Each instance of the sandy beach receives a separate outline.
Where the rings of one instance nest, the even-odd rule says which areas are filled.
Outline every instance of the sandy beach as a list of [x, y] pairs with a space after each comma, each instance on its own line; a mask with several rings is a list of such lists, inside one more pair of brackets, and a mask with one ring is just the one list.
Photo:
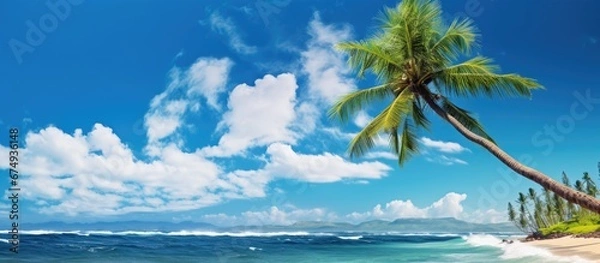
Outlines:
[[576, 238], [569, 236], [555, 239], [532, 241], [526, 243], [528, 244], [544, 248], [548, 250], [555, 255], [560, 256], [577, 256], [584, 258], [593, 262], [600, 262], [600, 238]]

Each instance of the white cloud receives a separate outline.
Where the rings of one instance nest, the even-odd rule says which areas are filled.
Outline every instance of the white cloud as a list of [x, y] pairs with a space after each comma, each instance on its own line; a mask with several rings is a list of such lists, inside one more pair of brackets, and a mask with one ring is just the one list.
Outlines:
[[21, 160], [21, 171], [23, 175], [20, 179], [23, 196], [35, 202], [41, 201], [39, 209], [40, 213], [73, 215], [82, 214], [94, 214], [109, 215], [140, 211], [177, 211], [193, 209], [215, 204], [221, 201], [221, 197], [215, 192], [233, 190], [232, 184], [221, 177], [222, 171], [218, 166], [195, 153], [184, 153], [172, 144], [162, 149], [157, 160], [146, 162], [137, 160], [129, 149], [111, 129], [100, 124], [96, 124], [91, 131], [86, 134], [79, 128], [72, 134], [68, 134], [55, 127], [48, 127], [37, 132], [29, 132], [25, 137], [25, 147], [20, 151], [29, 158]]
[[426, 160], [430, 162], [437, 163], [445, 165], [449, 165], [460, 164], [464, 165], [468, 164], [467, 162], [461, 159], [453, 157], [449, 157], [444, 155], [439, 155], [441, 156], [431, 157], [426, 157]]
[[[231, 18], [221, 16], [219, 13], [215, 12], [210, 15], [209, 22], [212, 30], [228, 38], [229, 40], [229, 45], [237, 52], [244, 54], [251, 54], [257, 51], [257, 47], [247, 45], [243, 41]], [[203, 24], [206, 23], [202, 21], [199, 23]]]
[[444, 165], [451, 165], [458, 164], [465, 165], [469, 163], [461, 159], [455, 157], [447, 156], [446, 154], [456, 154], [461, 153], [466, 151], [470, 151], [469, 149], [464, 147], [457, 143], [453, 142], [449, 142], [433, 140], [429, 138], [425, 137], [421, 137], [420, 141], [422, 145], [429, 149], [432, 149], [438, 152], [445, 153], [443, 154], [432, 153], [425, 157], [427, 161]]
[[[322, 107], [338, 96], [354, 88], [354, 82], [344, 76], [348, 73], [343, 56], [333, 50], [333, 44], [350, 37], [350, 30], [346, 27], [339, 28], [322, 24], [317, 15], [311, 23], [309, 30], [312, 37], [308, 44], [308, 50], [302, 53], [305, 73], [309, 76], [309, 100], [298, 102], [296, 77], [292, 74], [268, 75], [255, 81], [254, 86], [244, 84], [236, 86], [229, 95], [227, 109], [216, 128], [223, 133], [217, 145], [184, 152], [181, 128], [190, 126], [185, 120], [188, 114], [198, 114], [201, 108], [200, 99], [205, 99], [207, 107], [220, 112], [219, 98], [225, 91], [233, 62], [227, 58], [199, 58], [188, 68], [174, 67], [169, 73], [170, 80], [165, 90], [150, 101], [148, 111], [143, 117], [148, 141], [144, 151], [151, 159], [135, 157], [133, 150], [107, 126], [97, 123], [86, 134], [81, 128], [69, 133], [52, 126], [27, 133], [22, 153], [29, 157], [22, 161], [22, 176], [20, 181], [23, 195], [37, 205], [39, 213], [71, 215], [116, 215], [135, 212], [187, 211], [217, 204], [230, 199], [265, 197], [268, 183], [282, 178], [311, 183], [350, 181], [363, 183], [386, 176], [392, 168], [380, 162], [372, 161], [354, 163], [332, 153], [306, 154], [298, 153], [292, 149], [298, 141], [316, 129]], [[230, 157], [258, 146], [266, 148], [265, 165], [259, 169], [228, 171], [207, 157]], [[291, 222], [296, 218], [313, 218], [328, 214], [318, 209], [304, 210], [283, 210], [276, 208], [265, 212], [247, 212], [245, 218], [268, 222]], [[229, 36], [233, 47], [242, 52], [250, 52], [251, 48], [243, 44], [236, 36], [231, 20], [213, 14], [212, 19], [212, 28]], [[6, 169], [6, 163], [1, 163], [0, 169]], [[3, 153], [7, 148], [0, 145]]]
[[215, 58], [200, 58], [185, 71], [178, 68], [174, 68], [169, 72], [170, 81], [165, 91], [154, 97], [150, 104], [150, 108], [144, 118], [144, 126], [147, 130], [148, 144], [146, 149], [148, 154], [157, 156], [160, 146], [158, 142], [174, 134], [183, 124], [183, 119], [186, 112], [197, 112], [200, 106], [197, 101], [200, 96], [205, 98], [208, 105], [215, 109], [219, 109], [218, 100], [218, 96], [225, 90], [225, 86], [228, 80], [229, 72], [233, 64], [228, 58], [217, 59]]
[[333, 137], [338, 139], [350, 141], [351, 140], [358, 134], [356, 133], [350, 133], [341, 131], [339, 128], [335, 127], [331, 128], [322, 128], [322, 132], [323, 130], [326, 134], [327, 133]]
[[288, 145], [276, 143], [268, 146], [267, 153], [270, 158], [269, 163], [265, 166], [264, 170], [272, 176], [292, 179], [309, 182], [320, 183], [334, 182], [347, 179], [378, 179], [384, 177], [392, 168], [380, 162], [369, 162], [353, 163], [348, 161], [337, 155], [326, 152], [318, 155], [300, 154], [297, 153]]
[[227, 131], [220, 139], [218, 145], [207, 147], [201, 151], [208, 156], [214, 156], [225, 157], [238, 154], [243, 154], [246, 149], [258, 146], [264, 146], [276, 142], [295, 143], [299, 135], [290, 128], [297, 117], [295, 110], [297, 85], [294, 75], [286, 73], [277, 76], [267, 75], [262, 79], [256, 80], [254, 88], [243, 83], [234, 88], [229, 97], [228, 111], [224, 113], [223, 119], [218, 125], [218, 129], [226, 129]]
[[368, 159], [383, 159], [394, 160], [398, 160], [398, 156], [392, 153], [393, 152], [381, 151], [370, 151], [372, 152], [368, 152], [364, 157]]
[[223, 226], [242, 225], [288, 225], [303, 221], [321, 221], [358, 223], [375, 219], [391, 221], [401, 218], [430, 218], [451, 217], [468, 222], [481, 223], [500, 223], [508, 221], [505, 213], [493, 209], [489, 209], [485, 211], [478, 210], [471, 212], [465, 211], [462, 203], [466, 200], [467, 195], [450, 192], [429, 206], [423, 207], [418, 207], [410, 200], [392, 200], [384, 205], [378, 204], [372, 210], [365, 212], [354, 212], [344, 216], [340, 216], [323, 208], [303, 209], [296, 208], [292, 205], [283, 205], [284, 208], [275, 206], [266, 207], [261, 210], [254, 210], [243, 212], [238, 215], [229, 215], [221, 213], [205, 215], [202, 217], [204, 221]]
[[302, 59], [303, 72], [308, 75], [308, 91], [312, 99], [327, 106], [330, 105], [341, 96], [355, 90], [355, 84], [352, 78], [347, 75], [351, 72], [346, 63], [345, 57], [342, 53], [335, 50], [334, 45], [342, 41], [350, 40], [351, 34], [351, 29], [347, 26], [326, 25], [321, 22], [319, 14], [315, 13], [314, 18], [310, 23], [308, 33], [312, 36], [308, 43], [308, 49], [301, 53]]
[[400, 218], [422, 218], [445, 217], [460, 217], [463, 212], [463, 207], [461, 203], [467, 198], [467, 194], [460, 194], [451, 192], [429, 206], [421, 208], [414, 205], [411, 200], [392, 200], [384, 205], [378, 204], [370, 211], [364, 212], [362, 213], [356, 212], [346, 215], [346, 218], [352, 221], [357, 222], [368, 220], [379, 219], [391, 221]]
[[423, 137], [419, 139], [423, 145], [428, 148], [434, 149], [441, 152], [448, 153], [460, 153], [464, 151], [468, 151], [468, 149], [464, 147], [457, 143], [453, 142], [436, 141], [426, 137]]
[[194, 97], [194, 95], [201, 95], [205, 97], [208, 105], [218, 110], [220, 106], [218, 102], [218, 96], [225, 91], [225, 87], [228, 81], [229, 73], [234, 63], [228, 58], [218, 59], [199, 58], [187, 71], [185, 77], [188, 87], [187, 93], [188, 97]]
[[222, 214], [212, 214], [203, 216], [203, 219], [207, 222], [222, 226], [243, 225], [255, 225], [259, 226], [266, 225], [289, 225], [303, 221], [335, 221], [338, 217], [333, 213], [321, 208], [305, 209], [300, 209], [293, 207], [283, 209], [276, 206], [272, 206], [261, 211], [250, 211], [242, 212], [239, 216]]
[[354, 124], [359, 127], [362, 128], [364, 128], [373, 118], [373, 117], [368, 115], [364, 110], [360, 110], [356, 115], [354, 119]]

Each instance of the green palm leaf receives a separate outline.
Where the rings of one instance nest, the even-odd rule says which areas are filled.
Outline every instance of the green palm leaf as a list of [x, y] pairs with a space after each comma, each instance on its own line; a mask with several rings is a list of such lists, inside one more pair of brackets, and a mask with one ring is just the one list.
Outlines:
[[409, 120], [405, 120], [402, 130], [402, 133], [398, 155], [399, 166], [403, 166], [408, 159], [419, 152], [418, 145], [418, 141], [414, 130], [412, 125], [411, 125]]
[[332, 108], [329, 110], [328, 114], [330, 118], [335, 118], [339, 119], [343, 122], [345, 122], [353, 115], [360, 110], [367, 104], [393, 96], [393, 93], [388, 84], [381, 85], [365, 89], [353, 92], [344, 96], [334, 104]]
[[487, 134], [484, 129], [482, 125], [473, 117], [472, 117], [470, 112], [459, 107], [454, 104], [447, 99], [443, 97], [442, 99], [442, 103], [441, 107], [449, 114], [459, 121], [461, 124], [474, 133], [483, 137], [495, 144], [496, 144], [492, 137]]
[[434, 54], [447, 60], [457, 59], [461, 55], [469, 54], [475, 45], [475, 40], [477, 36], [476, 31], [477, 31], [471, 19], [465, 19], [461, 20], [455, 20], [451, 23], [446, 31], [437, 41], [432, 47], [431, 50]]
[[351, 67], [357, 69], [357, 77], [362, 78], [369, 69], [381, 78], [389, 77], [395, 73], [401, 70], [401, 66], [395, 62], [400, 59], [394, 57], [385, 50], [380, 40], [376, 39], [372, 39], [364, 41], [354, 41], [341, 43], [336, 46], [339, 50], [346, 52], [349, 56], [348, 62]]
[[381, 131], [385, 131], [384, 119], [387, 113], [393, 105], [389, 105], [385, 110], [378, 115], [368, 124], [351, 140], [349, 144], [348, 151], [350, 158], [361, 157], [367, 152], [375, 146], [375, 140]]
[[502, 96], [520, 96], [531, 97], [531, 90], [543, 87], [533, 79], [522, 77], [516, 74], [496, 74], [499, 68], [492, 64], [492, 60], [484, 57], [478, 56], [463, 63], [440, 70], [435, 74], [436, 79], [441, 85], [446, 94], [452, 94], [460, 96], [470, 96], [486, 95], [491, 97], [495, 95]]

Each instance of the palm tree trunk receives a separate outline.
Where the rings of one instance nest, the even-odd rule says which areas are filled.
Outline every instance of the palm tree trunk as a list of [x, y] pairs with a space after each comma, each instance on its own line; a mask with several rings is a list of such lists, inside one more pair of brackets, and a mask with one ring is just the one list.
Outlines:
[[533, 181], [555, 193], [568, 201], [578, 205], [596, 213], [600, 214], [600, 200], [566, 186], [554, 180], [548, 176], [538, 171], [519, 162], [505, 152], [496, 145], [483, 137], [476, 134], [469, 130], [456, 119], [440, 107], [432, 98], [427, 95], [423, 95], [422, 97], [426, 102], [440, 117], [448, 122], [461, 134], [471, 141], [485, 148], [507, 166], [517, 173]]

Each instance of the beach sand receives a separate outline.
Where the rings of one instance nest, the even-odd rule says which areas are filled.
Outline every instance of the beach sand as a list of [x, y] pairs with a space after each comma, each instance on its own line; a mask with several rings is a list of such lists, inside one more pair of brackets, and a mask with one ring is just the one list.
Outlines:
[[544, 248], [549, 250], [553, 254], [559, 256], [578, 256], [585, 259], [589, 260], [593, 262], [600, 262], [600, 238], [576, 238], [569, 236], [561, 238], [544, 240], [531, 241], [526, 243], [528, 244]]

